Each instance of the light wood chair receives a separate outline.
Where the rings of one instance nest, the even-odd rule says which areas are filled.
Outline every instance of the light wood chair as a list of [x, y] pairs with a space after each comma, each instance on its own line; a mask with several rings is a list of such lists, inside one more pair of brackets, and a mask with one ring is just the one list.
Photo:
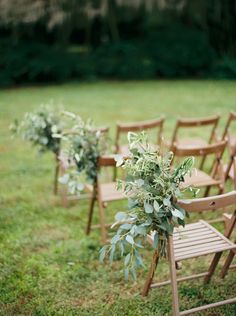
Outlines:
[[163, 129], [163, 127], [165, 119], [164, 117], [159, 117], [161, 118], [150, 120], [137, 122], [129, 123], [117, 123], [116, 135], [115, 144], [115, 153], [120, 154], [122, 154], [126, 156], [129, 154], [129, 148], [127, 144], [123, 145], [121, 143], [121, 138], [122, 134], [126, 134], [129, 132], [138, 132], [150, 130], [157, 130], [157, 134], [156, 141], [153, 145], [161, 145]]
[[[100, 172], [102, 168], [111, 167], [116, 167], [116, 162], [114, 158], [114, 154], [109, 156], [104, 156], [100, 157], [98, 164], [98, 175], [96, 180], [93, 186], [89, 185], [86, 186], [91, 195], [90, 207], [89, 208], [88, 221], [87, 225], [86, 234], [89, 235], [92, 228], [101, 228], [101, 240], [104, 244], [107, 240], [107, 227], [111, 227], [111, 224], [106, 224], [105, 221], [105, 212], [104, 212], [108, 202], [120, 200], [127, 198], [122, 191], [118, 191], [116, 182], [110, 182], [102, 183], [100, 176]], [[98, 204], [99, 214], [99, 218], [100, 224], [91, 226], [94, 208], [96, 200]]]
[[[175, 145], [187, 148], [198, 147], [205, 146], [212, 143], [213, 141], [217, 141], [216, 128], [217, 128], [220, 117], [219, 115], [214, 115], [214, 116], [202, 118], [193, 118], [195, 119], [189, 118], [179, 118], [176, 123], [171, 141], [169, 145], [170, 150], [173, 150], [174, 145]], [[182, 130], [188, 130], [193, 128], [197, 128], [201, 130], [206, 127], [210, 128], [210, 135], [209, 133], [206, 139], [205, 139], [201, 137], [182, 138], [181, 136], [181, 139], [179, 135], [181, 131]], [[203, 157], [201, 164], [202, 168], [205, 160], [205, 157]]]
[[[58, 181], [59, 177], [63, 176], [68, 170], [68, 169], [72, 167], [76, 168], [76, 166], [75, 161], [72, 160], [61, 150], [60, 154], [56, 157], [57, 164], [56, 167], [55, 180], [55, 184], [58, 188]], [[69, 201], [73, 200], [77, 200], [86, 199], [90, 197], [90, 195], [85, 193], [86, 194], [81, 194], [80, 196], [72, 195], [68, 194], [68, 190], [66, 186], [64, 184], [61, 191], [60, 190], [62, 200], [62, 204], [64, 207], [68, 207]], [[109, 127], [101, 127], [93, 130], [95, 134], [98, 131], [105, 135], [108, 135], [109, 131]], [[63, 132], [63, 135], [74, 135], [78, 135], [78, 131], [74, 130], [68, 130]]]
[[210, 167], [211, 173], [209, 174], [202, 170], [202, 164], [200, 164], [200, 167], [195, 169], [191, 175], [185, 177], [185, 181], [182, 187], [193, 186], [199, 188], [206, 187], [205, 196], [208, 196], [211, 188], [214, 187], [218, 187], [219, 191], [219, 194], [223, 193], [224, 189], [225, 178], [224, 173], [223, 167], [222, 156], [226, 146], [226, 141], [222, 141], [217, 143], [199, 147], [195, 147], [189, 148], [183, 147], [183, 148], [174, 144], [173, 148], [174, 158], [179, 159], [185, 157], [192, 156], [198, 158], [204, 157], [204, 158], [208, 157], [213, 156], [214, 159], [211, 168]]
[[226, 179], [231, 178], [233, 182], [235, 190], [236, 188], [236, 135], [235, 135], [230, 132], [231, 126], [232, 128], [232, 123], [236, 123], [236, 112], [230, 112], [224, 131], [222, 136], [222, 140], [226, 140], [228, 146], [227, 146], [229, 154], [229, 163], [224, 166], [225, 174], [225, 181]]
[[[154, 274], [159, 260], [159, 255], [157, 250], [154, 252], [147, 280], [146, 281], [142, 292], [143, 296], [148, 295], [150, 289], [170, 284], [172, 289], [172, 308], [173, 316], [186, 315], [191, 315], [196, 312], [202, 311], [206, 309], [236, 302], [236, 297], [183, 311], [180, 311], [177, 283], [183, 281], [204, 277], [204, 283], [210, 282], [212, 276], [218, 264], [223, 252], [231, 250], [235, 253], [236, 246], [229, 238], [235, 225], [236, 211], [233, 212], [231, 228], [226, 230], [224, 236], [212, 226], [203, 220], [195, 223], [186, 225], [184, 228], [179, 228], [174, 230], [174, 234], [168, 238], [168, 258], [170, 273], [170, 280], [159, 283], [153, 283]], [[236, 209], [236, 191], [235, 191], [222, 195], [192, 200], [184, 200], [178, 202], [181, 207], [190, 212], [200, 212], [219, 209], [232, 206]], [[202, 256], [213, 254], [215, 254], [207, 272], [179, 278], [177, 278], [177, 269], [181, 261]], [[153, 244], [153, 238], [151, 235], [148, 240]], [[225, 270], [228, 271], [228, 265]]]

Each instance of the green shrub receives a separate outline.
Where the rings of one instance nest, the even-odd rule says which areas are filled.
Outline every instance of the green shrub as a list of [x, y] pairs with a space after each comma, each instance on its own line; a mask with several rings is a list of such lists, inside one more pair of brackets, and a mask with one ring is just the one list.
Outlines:
[[225, 56], [225, 57], [214, 64], [211, 71], [210, 76], [215, 78], [224, 79], [236, 79], [236, 58], [228, 57], [230, 56]]
[[120, 43], [115, 43], [103, 45], [96, 50], [94, 54], [94, 58], [96, 61], [96, 71], [98, 76], [105, 77], [109, 77], [121, 79], [142, 79], [151, 78], [155, 76], [154, 65], [152, 60], [139, 44], [132, 43], [126, 42], [118, 42]]
[[150, 35], [147, 39], [144, 44], [151, 57], [155, 62], [155, 70], [157, 75], [160, 76], [169, 78], [176, 77], [190, 77], [204, 74], [206, 70], [210, 68], [215, 56], [215, 54], [208, 41], [204, 33], [198, 30], [187, 28], [182, 26], [178, 26], [174, 28], [164, 28]]

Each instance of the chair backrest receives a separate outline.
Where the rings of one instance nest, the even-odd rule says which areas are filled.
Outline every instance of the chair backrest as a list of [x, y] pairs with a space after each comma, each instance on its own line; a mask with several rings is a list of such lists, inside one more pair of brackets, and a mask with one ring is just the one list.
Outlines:
[[234, 207], [236, 211], [236, 191], [231, 192], [215, 196], [208, 197], [189, 200], [178, 200], [178, 205], [182, 208], [189, 212], [201, 212], [220, 209], [231, 206], [235, 206]]
[[229, 130], [232, 122], [235, 121], [236, 121], [236, 112], [231, 111], [229, 114], [228, 119], [226, 123], [226, 125], [222, 136], [222, 140], [223, 140], [227, 139], [228, 133], [229, 135]]
[[116, 152], [120, 151], [119, 150], [121, 133], [122, 134], [130, 132], [136, 132], [146, 130], [157, 129], [157, 144], [160, 145], [161, 143], [163, 130], [163, 126], [165, 119], [164, 117], [159, 117], [161, 118], [151, 120], [143, 121], [128, 123], [117, 123], [116, 140], [115, 144], [116, 148]]
[[193, 147], [191, 148], [181, 147], [176, 144], [174, 144], [173, 148], [173, 152], [176, 157], [185, 157], [189, 156], [198, 157], [202, 157], [214, 154], [217, 158], [221, 158], [224, 151], [226, 144], [226, 140], [225, 142], [224, 140], [217, 143], [208, 145], [207, 146]]
[[116, 166], [116, 162], [115, 157], [114, 155], [104, 155], [100, 157], [99, 156], [98, 162], [98, 166], [99, 168], [104, 167], [112, 167]]
[[[214, 179], [217, 174], [219, 170], [218, 169], [219, 167], [223, 168], [223, 164], [221, 159], [223, 155], [227, 143], [226, 141], [222, 141], [217, 143], [199, 147], [185, 148], [178, 146], [175, 143], [172, 149], [173, 151], [174, 157], [173, 161], [177, 158], [192, 156], [193, 157], [200, 157], [205, 160], [205, 158], [210, 157], [208, 156], [213, 156], [213, 160], [210, 167], [210, 169], [211, 175]], [[203, 169], [203, 165], [204, 164], [200, 163], [199, 168], [201, 170]]]
[[205, 126], [211, 127], [210, 137], [209, 137], [208, 142], [209, 144], [212, 142], [214, 135], [216, 129], [219, 121], [220, 117], [219, 115], [214, 115], [214, 116], [202, 118], [192, 119], [194, 118], [181, 118], [177, 119], [171, 142], [171, 148], [176, 141], [177, 141], [178, 137], [179, 129], [182, 128], [186, 128], [203, 127], [207, 127]]

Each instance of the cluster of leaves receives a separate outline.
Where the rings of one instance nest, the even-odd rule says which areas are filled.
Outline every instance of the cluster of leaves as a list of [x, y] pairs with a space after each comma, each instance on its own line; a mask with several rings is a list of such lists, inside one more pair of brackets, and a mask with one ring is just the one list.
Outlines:
[[38, 147], [40, 153], [41, 152], [51, 151], [58, 156], [60, 149], [60, 139], [54, 137], [54, 134], [61, 133], [63, 127], [63, 123], [59, 112], [53, 108], [51, 104], [47, 104], [42, 106], [34, 112], [29, 112], [25, 113], [24, 118], [19, 122], [17, 119], [10, 127], [10, 128], [14, 134], [18, 134], [25, 140], [30, 141], [33, 145]]
[[68, 160], [68, 172], [59, 179], [62, 184], [67, 184], [71, 194], [80, 193], [84, 188], [83, 180], [93, 184], [97, 180], [98, 164], [98, 160], [99, 156], [105, 153], [106, 149], [106, 145], [107, 141], [106, 134], [100, 130], [94, 128], [90, 120], [84, 121], [78, 116], [73, 113], [69, 112], [64, 112], [65, 115], [73, 120], [74, 124], [71, 130], [70, 130], [64, 134], [57, 136], [64, 139], [67, 145], [64, 151], [66, 156]]
[[125, 255], [124, 264], [125, 277], [128, 278], [129, 271], [135, 279], [136, 277], [136, 268], [144, 265], [139, 250], [145, 246], [146, 240], [148, 235], [152, 235], [154, 241], [153, 246], [159, 253], [160, 257], [165, 257], [168, 236], [172, 235], [174, 228], [180, 225], [184, 226], [186, 213], [176, 202], [178, 198], [182, 195], [183, 188], [182, 184], [186, 175], [190, 173], [194, 162], [193, 158], [187, 158], [176, 168], [172, 167], [173, 154], [170, 152], [162, 154], [153, 149], [149, 146], [147, 136], [143, 133], [139, 134], [129, 133], [128, 137], [131, 156], [127, 159], [123, 161], [121, 156], [117, 157], [117, 165], [122, 165], [127, 174], [127, 180], [118, 182], [118, 188], [123, 189], [128, 199], [128, 212], [118, 212], [115, 218], [116, 222], [113, 227], [118, 226], [117, 232], [111, 240], [111, 244], [104, 246], [100, 251], [100, 260], [104, 260], [105, 256], [108, 254], [111, 263], [116, 250], [120, 251], [121, 256]]

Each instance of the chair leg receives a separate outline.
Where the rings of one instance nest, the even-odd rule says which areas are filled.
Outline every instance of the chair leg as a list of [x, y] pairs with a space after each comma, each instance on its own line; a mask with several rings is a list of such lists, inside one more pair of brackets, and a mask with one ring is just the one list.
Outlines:
[[153, 256], [150, 268], [148, 274], [148, 276], [144, 285], [143, 291], [142, 292], [142, 296], [147, 296], [149, 292], [153, 279], [154, 275], [159, 259], [159, 254], [157, 250], [155, 250]]
[[211, 186], [208, 186], [205, 191], [204, 196], [204, 197], [208, 197], [211, 189]]
[[104, 209], [102, 201], [99, 198], [98, 202], [99, 208], [99, 217], [100, 221], [101, 235], [101, 239], [102, 243], [106, 243], [107, 233], [105, 225], [105, 220]]
[[172, 308], [173, 316], [179, 316], [180, 314], [179, 305], [178, 290], [177, 281], [176, 268], [176, 264], [174, 258], [174, 251], [173, 246], [172, 237], [169, 237], [168, 246], [168, 253], [170, 264], [170, 274], [172, 293]]
[[94, 197], [93, 196], [90, 202], [90, 206], [89, 211], [88, 221], [86, 231], [86, 235], [89, 235], [91, 230], [91, 226], [93, 214], [94, 206], [96, 198]]
[[54, 190], [53, 188], [54, 195], [57, 195], [58, 193], [58, 184], [59, 170], [60, 168], [59, 163], [57, 160], [56, 163], [54, 178]]
[[205, 276], [204, 280], [204, 284], [205, 284], [209, 283], [214, 272], [221, 257], [222, 253], [223, 252], [219, 252], [215, 254], [210, 266], [208, 270], [208, 274]]
[[235, 255], [233, 251], [231, 250], [222, 268], [220, 275], [221, 278], [223, 279], [226, 275], [232, 262]]

